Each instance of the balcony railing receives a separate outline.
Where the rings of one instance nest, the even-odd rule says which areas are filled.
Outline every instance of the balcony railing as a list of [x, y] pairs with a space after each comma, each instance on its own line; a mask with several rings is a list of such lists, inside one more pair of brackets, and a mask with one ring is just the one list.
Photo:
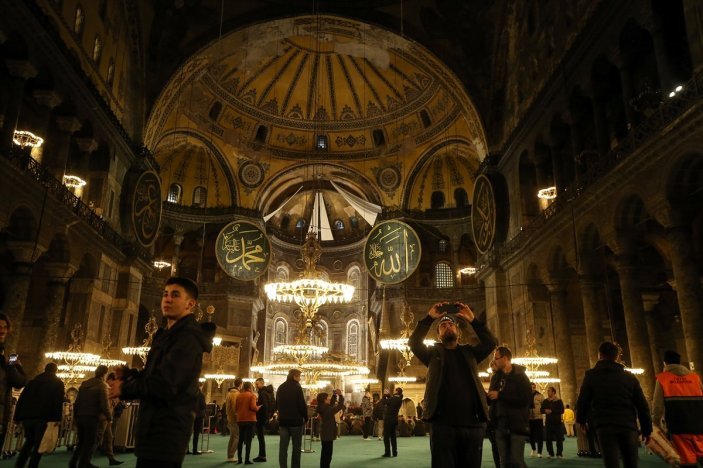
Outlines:
[[498, 265], [502, 259], [510, 256], [522, 248], [531, 237], [537, 232], [552, 218], [583, 195], [589, 187], [599, 181], [639, 149], [643, 147], [648, 140], [660, 136], [662, 132], [696, 105], [700, 103], [703, 97], [703, 72], [698, 72], [674, 97], [664, 101], [644, 120], [635, 127], [608, 152], [603, 154], [594, 153], [589, 155], [585, 173], [579, 175], [578, 181], [565, 188], [563, 192], [570, 195], [568, 199], [558, 198], [525, 226], [512, 238], [502, 244], [495, 245], [492, 250], [479, 259], [479, 269]]
[[9, 153], [6, 158], [9, 163], [33, 179], [60, 203], [68, 208], [93, 229], [108, 243], [114, 245], [126, 256], [141, 259], [151, 265], [153, 260], [150, 253], [137, 244], [126, 240], [90, 207], [77, 197], [61, 182], [57, 179], [38, 162], [20, 150], [16, 150]]

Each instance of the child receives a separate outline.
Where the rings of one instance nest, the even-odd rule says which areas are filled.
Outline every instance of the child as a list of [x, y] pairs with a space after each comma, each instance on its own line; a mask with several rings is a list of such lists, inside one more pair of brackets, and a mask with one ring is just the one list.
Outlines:
[[317, 396], [317, 412], [321, 419], [320, 437], [322, 448], [320, 462], [320, 468], [329, 468], [331, 463], [333, 448], [333, 443], [337, 435], [337, 425], [335, 419], [335, 414], [341, 410], [344, 410], [344, 399], [339, 389], [334, 391], [338, 399], [336, 405], [331, 405], [331, 399], [329, 394], [320, 392]]

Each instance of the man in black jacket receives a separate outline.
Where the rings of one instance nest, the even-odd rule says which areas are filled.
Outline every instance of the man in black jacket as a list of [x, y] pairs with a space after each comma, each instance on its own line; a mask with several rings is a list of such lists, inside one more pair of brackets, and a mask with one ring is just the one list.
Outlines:
[[259, 451], [257, 457], [252, 460], [255, 462], [267, 462], [264, 430], [266, 425], [271, 418], [275, 410], [275, 399], [272, 385], [265, 386], [264, 378], [256, 378], [255, 385], [258, 393], [257, 404], [260, 408], [257, 412], [257, 419], [256, 428]]
[[512, 353], [506, 346], [499, 346], [494, 353], [494, 359], [497, 370], [495, 377], [496, 381], [491, 383], [491, 389], [488, 393], [488, 398], [495, 402], [496, 422], [496, 442], [498, 446], [501, 467], [509, 468], [526, 466], [524, 460], [524, 446], [529, 433], [529, 407], [532, 400], [531, 385], [524, 367], [512, 364]]
[[[426, 317], [419, 321], [409, 340], [410, 347], [416, 357], [428, 367], [425, 394], [425, 408], [423, 419], [430, 422], [430, 447], [433, 467], [479, 467], [481, 463], [482, 447], [488, 412], [482, 384], [478, 376], [478, 363], [485, 359], [497, 345], [497, 341], [483, 323], [476, 320], [472, 310], [466, 304], [456, 303], [458, 310], [456, 316], [444, 314], [440, 311], [447, 303], [437, 303], [430, 308]], [[479, 340], [477, 345], [459, 345], [458, 317], [471, 325]], [[441, 342], [431, 347], [425, 345], [424, 340], [435, 318], [438, 319], [438, 336]]]
[[383, 428], [384, 452], [383, 457], [395, 457], [398, 455], [397, 448], [397, 437], [398, 415], [401, 405], [402, 407], [403, 393], [402, 388], [396, 388], [393, 396], [386, 399], [383, 409]]
[[302, 439], [304, 426], [308, 418], [307, 404], [300, 384], [301, 372], [297, 369], [290, 369], [286, 381], [279, 386], [276, 396], [276, 404], [278, 411], [279, 431], [280, 435], [279, 458], [279, 468], [287, 468], [288, 446], [292, 438], [292, 446], [291, 468], [300, 468]]
[[124, 400], [140, 400], [139, 416], [137, 426], [135, 454], [137, 458], [136, 468], [173, 468], [181, 466], [186, 453], [195, 417], [194, 410], [202, 365], [202, 353], [211, 351], [216, 328], [214, 323], [199, 324], [193, 314], [193, 309], [197, 303], [198, 289], [194, 282], [186, 278], [172, 277], [166, 282], [161, 301], [162, 314], [166, 321], [166, 328], [160, 328], [154, 337], [144, 370], [132, 373], [126, 380], [113, 387], [112, 396], [118, 396]]
[[64, 384], [56, 375], [58, 366], [52, 362], [46, 365], [44, 371], [27, 384], [19, 398], [15, 411], [14, 419], [23, 423], [25, 441], [19, 453], [15, 466], [23, 468], [29, 457], [29, 467], [34, 468], [38, 466], [42, 455], [37, 452], [45, 431], [49, 423], [57, 424], [61, 421], [64, 395]]
[[557, 452], [556, 453], [557, 458], [563, 458], [563, 448], [564, 426], [562, 420], [564, 412], [564, 406], [562, 400], [558, 398], [554, 387], [549, 387], [547, 392], [548, 398], [542, 401], [540, 411], [541, 414], [545, 414], [545, 422], [546, 444], [548, 453], [550, 458], [554, 457], [553, 441], [556, 441]]
[[107, 420], [109, 424], [113, 418], [109, 407], [108, 398], [108, 387], [105, 380], [109, 369], [103, 365], [99, 365], [95, 371], [95, 377], [83, 382], [79, 388], [73, 408], [73, 412], [78, 434], [78, 443], [69, 463], [69, 468], [82, 467], [95, 467], [90, 462], [96, 447], [99, 426], [102, 420]]
[[[604, 342], [599, 347], [599, 360], [594, 367], [586, 372], [577, 401], [577, 422], [585, 431], [596, 430], [605, 467], [618, 467], [621, 455], [625, 468], [636, 467], [638, 463], [638, 449], [639, 445], [637, 419], [639, 419], [642, 435], [647, 443], [652, 430], [652, 423], [648, 405], [639, 382], [635, 376], [625, 370], [624, 366], [617, 362], [620, 351], [616, 343]], [[591, 415], [594, 427], [588, 427], [587, 422]]]

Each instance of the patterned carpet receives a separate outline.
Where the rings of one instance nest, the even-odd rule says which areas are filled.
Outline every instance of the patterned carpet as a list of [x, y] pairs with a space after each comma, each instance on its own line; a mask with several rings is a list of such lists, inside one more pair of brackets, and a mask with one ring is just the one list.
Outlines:
[[[345, 436], [335, 441], [332, 466], [342, 468], [389, 467], [401, 464], [402, 468], [430, 467], [429, 437], [398, 438], [399, 458], [380, 458], [383, 451], [383, 442], [376, 439], [365, 441], [359, 436]], [[602, 466], [601, 460], [577, 457], [575, 439], [570, 439], [565, 442], [565, 459], [529, 458], [529, 445], [526, 449], [527, 464], [531, 467], [591, 467]], [[216, 436], [210, 438], [210, 449], [214, 451], [200, 456], [187, 455], [184, 463], [184, 467], [205, 467], [236, 466], [225, 461], [227, 437]], [[43, 457], [40, 466], [67, 468], [70, 455], [64, 447], [53, 454]], [[278, 436], [266, 436], [268, 460], [266, 463], [257, 463], [251, 466], [267, 467], [278, 466]], [[302, 467], [310, 468], [319, 466], [320, 450], [320, 442], [313, 442], [314, 453], [302, 453]], [[642, 449], [640, 459], [642, 468], [667, 466], [653, 455], [646, 455]], [[120, 453], [117, 458], [124, 461], [123, 468], [132, 468], [135, 464], [135, 459], [132, 453]], [[489, 443], [486, 439], [484, 446], [483, 467], [493, 467]], [[108, 459], [100, 455], [93, 458], [93, 463], [100, 467], [108, 467]], [[258, 454], [258, 445], [255, 439], [252, 445], [252, 458]], [[14, 465], [14, 459], [0, 461], [0, 467]]]

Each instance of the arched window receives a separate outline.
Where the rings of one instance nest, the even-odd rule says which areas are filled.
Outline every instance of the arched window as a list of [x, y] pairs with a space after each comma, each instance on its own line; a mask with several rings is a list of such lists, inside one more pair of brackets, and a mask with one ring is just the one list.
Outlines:
[[374, 129], [372, 133], [374, 144], [376, 146], [383, 146], [385, 143], [385, 137], [383, 131], [380, 129]]
[[328, 140], [327, 135], [317, 135], [316, 140], [316, 149], [319, 151], [326, 151], [328, 148]]
[[346, 354], [354, 359], [358, 359], [359, 355], [359, 322], [355, 319], [348, 321], [347, 328], [347, 350]]
[[337, 219], [336, 221], [335, 219], [334, 225], [336, 230], [344, 230], [344, 223], [341, 219]]
[[205, 207], [207, 199], [207, 191], [205, 187], [199, 186], [194, 189], [193, 194], [192, 206], [202, 207]]
[[97, 64], [99, 63], [102, 54], [103, 46], [103, 42], [100, 36], [96, 34], [94, 41], [92, 57], [94, 62]]
[[441, 239], [438, 244], [438, 248], [440, 253], [446, 253], [448, 249], [448, 244], [447, 240], [443, 239]]
[[431, 120], [427, 111], [423, 109], [423, 110], [420, 111], [420, 117], [424, 128], [429, 128], [431, 125]]
[[440, 191], [434, 191], [431, 195], [431, 209], [439, 209], [444, 207], [445, 201], [444, 193]]
[[359, 300], [360, 279], [361, 275], [360, 270], [357, 266], [353, 266], [348, 270], [347, 275], [347, 283], [355, 287], [354, 294], [354, 300]]
[[74, 27], [73, 29], [75, 34], [80, 38], [83, 32], [85, 20], [85, 14], [83, 9], [81, 5], [77, 5], [76, 9], [74, 21]]
[[450, 265], [444, 262], [440, 262], [435, 265], [435, 288], [451, 288], [455, 286], [454, 282], [454, 278], [452, 269]]
[[289, 271], [287, 267], [283, 265], [277, 267], [276, 272], [276, 280], [280, 282], [287, 281], [288, 281], [289, 277]]
[[111, 58], [109, 62], [107, 73], [106, 84], [107, 82], [108, 87], [112, 87], [114, 81], [114, 77], [115, 67], [114, 59]]
[[351, 217], [350, 220], [350, 224], [352, 229], [358, 229], [359, 225], [358, 218], [356, 217]]
[[209, 115], [210, 120], [215, 121], [217, 120], [222, 110], [222, 103], [218, 101], [216, 101], [211, 107], [208, 115]]
[[255, 141], [258, 143], [265, 143], [266, 141], [268, 131], [266, 126], [260, 125], [257, 129], [257, 131], [255, 137]]
[[287, 327], [288, 329], [287, 322], [282, 318], [277, 318], [274, 324], [274, 347], [287, 344]]
[[329, 329], [328, 325], [324, 320], [320, 320], [317, 324], [316, 327], [314, 339], [317, 345], [324, 347], [328, 347], [329, 339], [328, 340], [329, 333]]
[[304, 229], [306, 225], [306, 223], [305, 219], [301, 218], [300, 217], [296, 223], [296, 229]]
[[176, 183], [170, 184], [167, 201], [171, 203], [180, 203], [182, 195], [182, 186]]
[[462, 188], [458, 188], [454, 190], [455, 207], [460, 208], [466, 208], [469, 204], [468, 200], [468, 196], [466, 190]]

